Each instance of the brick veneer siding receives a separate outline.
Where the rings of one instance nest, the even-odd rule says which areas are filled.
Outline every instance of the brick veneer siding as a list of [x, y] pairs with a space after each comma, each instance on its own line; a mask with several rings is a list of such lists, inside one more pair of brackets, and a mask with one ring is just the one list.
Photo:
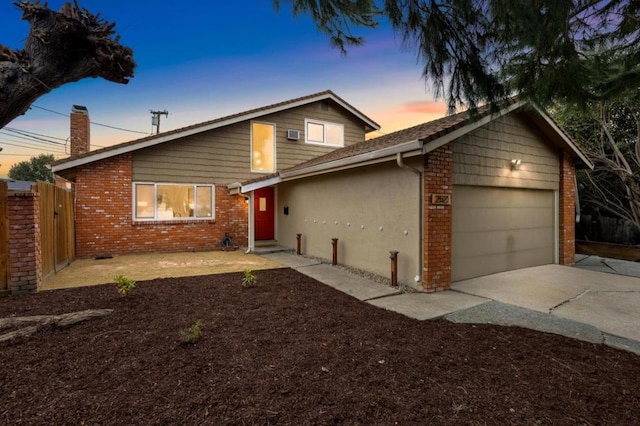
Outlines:
[[150, 252], [187, 251], [212, 250], [220, 248], [220, 243], [226, 232], [230, 233], [235, 245], [247, 245], [247, 206], [242, 196], [230, 196], [225, 185], [215, 187], [215, 221], [192, 220], [169, 222], [134, 222], [132, 218], [132, 162], [129, 153], [78, 167], [76, 178], [76, 257], [89, 257]]
[[449, 289], [451, 284], [452, 244], [452, 205], [432, 205], [432, 194], [447, 194], [452, 196], [453, 182], [453, 158], [452, 151], [449, 145], [445, 145], [425, 155], [424, 165], [424, 262], [423, 287], [426, 292], [435, 292]]
[[575, 192], [575, 169], [574, 164], [569, 154], [565, 151], [561, 152], [560, 171], [559, 211], [559, 263], [562, 265], [572, 265], [575, 261], [575, 205], [576, 201]]
[[39, 204], [40, 197], [38, 193], [26, 192], [9, 192], [7, 199], [7, 210], [9, 245], [8, 267], [9, 273], [9, 290], [11, 294], [27, 293], [37, 291], [42, 282], [42, 268]]

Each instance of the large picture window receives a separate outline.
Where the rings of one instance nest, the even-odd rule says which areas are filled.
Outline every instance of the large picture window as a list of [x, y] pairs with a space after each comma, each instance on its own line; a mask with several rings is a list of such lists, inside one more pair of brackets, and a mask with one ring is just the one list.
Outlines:
[[214, 199], [215, 189], [213, 185], [198, 185], [147, 183], [134, 183], [134, 219], [139, 220], [171, 220], [194, 219], [213, 219], [215, 215]]
[[344, 126], [340, 124], [324, 122], [309, 119], [305, 119], [305, 127], [306, 143], [315, 144], [320, 144], [344, 147]]
[[252, 139], [251, 152], [251, 170], [257, 172], [271, 172], [275, 171], [275, 125], [266, 123], [252, 122], [252, 130], [251, 135]]

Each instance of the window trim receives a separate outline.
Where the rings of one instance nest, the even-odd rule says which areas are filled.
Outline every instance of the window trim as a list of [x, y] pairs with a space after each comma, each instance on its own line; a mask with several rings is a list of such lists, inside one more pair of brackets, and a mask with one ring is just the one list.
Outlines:
[[[313, 119], [305, 118], [305, 124], [304, 128], [305, 134], [305, 143], [311, 145], [323, 146], [338, 147], [344, 147], [345, 143], [344, 124]], [[324, 126], [323, 127], [323, 138], [324, 142], [309, 141], [308, 136], [308, 124], [310, 123]], [[341, 135], [342, 133], [341, 143], [337, 144], [327, 143], [327, 125], [336, 126], [341, 128]]]
[[[216, 213], [216, 202], [215, 198], [216, 188], [216, 184], [190, 183], [160, 182], [132, 181], [132, 218], [134, 222], [174, 222], [197, 221], [215, 221]], [[200, 217], [196, 216], [190, 217], [180, 217], [162, 218], [158, 216], [157, 195], [158, 197], [158, 186], [183, 186], [192, 187], [194, 196], [194, 215], [196, 214], [197, 208], [197, 188], [201, 187], [210, 188], [211, 192], [211, 216], [206, 216]], [[153, 193], [154, 203], [153, 207], [154, 217], [136, 217], [137, 201], [137, 185], [153, 185]]]
[[[251, 120], [250, 123], [250, 169], [251, 173], [258, 173], [269, 174], [274, 173], [277, 169], [277, 128], [276, 123], [269, 122], [257, 120]], [[273, 128], [273, 170], [269, 171], [263, 170], [257, 170], [253, 168], [253, 151], [254, 147], [253, 138], [253, 125], [254, 123], [272, 126]]]

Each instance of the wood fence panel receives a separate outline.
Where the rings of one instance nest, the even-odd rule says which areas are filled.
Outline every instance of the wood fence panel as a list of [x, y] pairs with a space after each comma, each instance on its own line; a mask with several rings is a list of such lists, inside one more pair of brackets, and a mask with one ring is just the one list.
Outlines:
[[74, 217], [74, 200], [72, 192], [61, 188], [55, 188], [55, 235], [56, 245], [55, 258], [56, 272], [69, 264], [75, 257], [75, 240]]
[[8, 281], [8, 257], [9, 253], [8, 214], [7, 207], [8, 201], [7, 196], [8, 186], [6, 182], [0, 182], [0, 293], [9, 290]]
[[35, 189], [40, 195], [39, 204], [40, 216], [41, 250], [42, 276], [44, 280], [50, 274], [55, 272], [55, 224], [54, 220], [55, 192], [55, 186], [44, 182], [36, 182]]

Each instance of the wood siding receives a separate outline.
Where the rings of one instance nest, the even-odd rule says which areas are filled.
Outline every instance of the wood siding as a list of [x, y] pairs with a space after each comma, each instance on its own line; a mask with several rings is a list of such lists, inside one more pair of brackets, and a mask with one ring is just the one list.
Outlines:
[[[251, 121], [246, 121], [137, 151], [133, 153], [133, 181], [185, 183], [208, 183], [225, 184], [260, 177], [264, 173], [251, 173], [250, 168], [250, 149]], [[344, 124], [345, 147], [365, 140], [364, 124], [335, 103], [329, 102], [319, 102], [264, 116], [253, 121], [276, 124], [276, 169], [282, 170], [333, 150], [335, 147], [305, 144], [304, 121], [308, 119]], [[287, 130], [300, 130], [300, 140], [294, 141], [287, 139]]]
[[[454, 184], [463, 185], [505, 187], [557, 190], [559, 186], [559, 169], [558, 150], [548, 143], [543, 135], [524, 118], [520, 114], [514, 113], [500, 118], [456, 140], [453, 144], [454, 166]], [[519, 170], [511, 170], [511, 159], [522, 159], [522, 164]]]

